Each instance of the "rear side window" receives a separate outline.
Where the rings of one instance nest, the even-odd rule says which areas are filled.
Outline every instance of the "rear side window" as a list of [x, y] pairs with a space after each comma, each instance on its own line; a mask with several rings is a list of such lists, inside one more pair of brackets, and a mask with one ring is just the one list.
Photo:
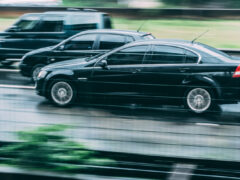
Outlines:
[[153, 46], [151, 53], [147, 55], [145, 59], [144, 64], [180, 64], [185, 62], [185, 54], [183, 49], [171, 46], [161, 45], [155, 45], [157, 46]]
[[60, 15], [48, 15], [43, 17], [39, 28], [39, 32], [59, 32], [63, 31], [63, 23], [64, 25], [63, 21], [64, 17]]
[[94, 45], [94, 43], [96, 39], [97, 35], [93, 34], [88, 34], [86, 35], [79, 36], [75, 38], [74, 38], [69, 41], [65, 43], [64, 48], [66, 50], [92, 50]]
[[112, 49], [115, 48], [119, 47], [125, 44], [125, 36], [118, 35], [104, 34], [105, 35], [100, 35], [99, 45], [99, 49], [102, 50]]
[[119, 51], [112, 54], [107, 57], [107, 61], [109, 65], [125, 65], [138, 64], [142, 64], [142, 62], [148, 48], [148, 46], [146, 45], [142, 45], [140, 46], [130, 47]]

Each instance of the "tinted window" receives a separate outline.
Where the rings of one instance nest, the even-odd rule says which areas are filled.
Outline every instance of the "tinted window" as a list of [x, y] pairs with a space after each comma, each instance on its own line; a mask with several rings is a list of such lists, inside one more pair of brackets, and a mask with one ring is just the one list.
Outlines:
[[194, 53], [190, 51], [187, 51], [186, 49], [185, 53], [186, 57], [186, 61], [185, 59], [186, 63], [197, 63], [198, 61], [198, 56]]
[[60, 15], [51, 16], [49, 15], [44, 17], [43, 16], [40, 27], [39, 28], [39, 32], [61, 32], [63, 29], [63, 19], [64, 17]]
[[100, 36], [100, 40], [99, 49], [112, 49], [118, 47], [119, 47], [125, 44], [125, 37], [120, 35], [109, 35], [105, 34], [107, 35], [102, 35]]
[[70, 21], [66, 23], [67, 27], [68, 27], [73, 30], [82, 31], [92, 29], [97, 29], [98, 23], [98, 19], [96, 15], [95, 14], [87, 13], [82, 13], [78, 15], [75, 15], [71, 16], [71, 21]]
[[110, 17], [108, 15], [104, 15], [104, 28], [107, 29], [111, 29], [112, 28], [111, 23]]
[[142, 64], [142, 61], [146, 52], [148, 48], [148, 46], [136, 46], [134, 47], [130, 47], [119, 51], [107, 57], [107, 61], [109, 65], [123, 65], [138, 64]]
[[183, 49], [171, 46], [165, 46], [161, 45], [163, 46], [153, 46], [153, 48], [151, 54], [147, 56], [145, 62], [144, 60], [144, 64], [177, 64], [184, 63], [185, 61], [185, 54]]
[[94, 34], [87, 34], [89, 35], [85, 35], [79, 36], [73, 39], [66, 43], [65, 42], [65, 46], [64, 49], [67, 50], [89, 50], [93, 49], [94, 42], [96, 38], [96, 35]]

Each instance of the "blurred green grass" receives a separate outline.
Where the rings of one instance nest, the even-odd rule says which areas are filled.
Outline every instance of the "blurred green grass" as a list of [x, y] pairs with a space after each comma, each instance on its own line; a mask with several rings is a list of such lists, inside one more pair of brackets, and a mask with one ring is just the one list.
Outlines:
[[[113, 28], [118, 29], [137, 30], [144, 21], [145, 23], [140, 31], [151, 32], [156, 38], [174, 38], [179, 39], [192, 40], [204, 31], [208, 30], [210, 31], [197, 41], [219, 48], [240, 48], [240, 22], [237, 20], [222, 20], [218, 19], [202, 20], [180, 19], [151, 19], [146, 21], [139, 19], [132, 19], [120, 17], [113, 17]], [[17, 19], [13, 18], [0, 18], [0, 31], [4, 30], [12, 24]]]

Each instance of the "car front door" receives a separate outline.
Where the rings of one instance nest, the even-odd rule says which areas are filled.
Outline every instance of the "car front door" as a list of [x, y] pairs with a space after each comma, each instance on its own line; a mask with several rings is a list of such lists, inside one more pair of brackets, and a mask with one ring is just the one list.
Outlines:
[[[97, 62], [94, 68], [91, 76], [88, 81], [90, 85], [90, 90], [93, 95], [101, 95], [114, 97], [126, 97], [130, 98], [138, 96], [139, 92], [139, 84], [141, 83], [141, 79], [139, 79], [138, 72], [141, 71], [142, 66], [142, 62], [148, 49], [149, 45], [140, 45], [138, 46], [128, 47], [108, 55]], [[103, 65], [101, 64], [105, 62], [108, 64]]]
[[99, 52], [98, 53], [95, 49], [97, 37], [97, 34], [85, 34], [72, 38], [74, 39], [70, 39], [64, 43], [55, 48], [52, 52], [49, 52], [48, 60], [52, 63], [53, 62], [58, 62], [60, 61], [73, 59], [87, 57], [93, 56], [98, 54]]

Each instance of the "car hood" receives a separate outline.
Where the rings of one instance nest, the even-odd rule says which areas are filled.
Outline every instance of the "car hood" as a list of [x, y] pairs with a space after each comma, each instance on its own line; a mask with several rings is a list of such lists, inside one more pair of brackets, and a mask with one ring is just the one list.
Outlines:
[[89, 62], [85, 60], [89, 59], [87, 57], [85, 58], [81, 58], [69, 60], [64, 61], [51, 64], [44, 67], [43, 70], [50, 71], [54, 69], [58, 69], [67, 68], [72, 69], [73, 67], [73, 69], [77, 67], [80, 68], [78, 67], [83, 67], [87, 65], [88, 63], [89, 65]]
[[25, 54], [25, 56], [29, 56], [40, 53], [48, 51], [51, 51], [52, 50], [54, 46], [48, 46], [50, 47], [46, 47], [34, 50], [29, 52]]

